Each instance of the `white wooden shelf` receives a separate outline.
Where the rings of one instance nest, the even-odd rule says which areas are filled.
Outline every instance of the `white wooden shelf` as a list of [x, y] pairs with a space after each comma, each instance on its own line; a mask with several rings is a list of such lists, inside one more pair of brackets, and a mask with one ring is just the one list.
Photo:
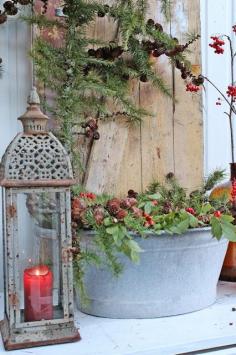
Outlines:
[[[206, 309], [189, 314], [178, 316], [155, 319], [137, 320], [125, 320], [109, 319], [90, 316], [79, 312], [76, 313], [76, 322], [80, 329], [82, 340], [76, 343], [13, 351], [7, 352], [7, 354], [24, 355], [30, 354], [35, 355], [115, 355], [171, 355], [196, 351], [195, 354], [199, 354], [200, 349], [208, 349], [220, 346], [226, 346], [231, 344], [235, 344], [235, 348], [226, 349], [218, 351], [210, 350], [206, 353], [212, 354], [223, 355], [236, 354], [236, 311], [236, 283], [220, 282], [218, 286], [218, 294], [216, 303]], [[3, 345], [0, 343], [0, 354], [4, 353]]]

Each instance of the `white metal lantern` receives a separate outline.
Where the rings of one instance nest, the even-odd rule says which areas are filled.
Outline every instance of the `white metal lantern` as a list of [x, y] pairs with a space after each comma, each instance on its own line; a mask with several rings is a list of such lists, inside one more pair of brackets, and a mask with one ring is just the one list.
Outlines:
[[55, 136], [46, 130], [48, 118], [40, 110], [40, 101], [35, 89], [33, 89], [29, 98], [27, 112], [19, 118], [23, 125], [24, 130], [15, 137], [8, 147], [2, 159], [0, 173], [0, 182], [3, 194], [3, 236], [4, 270], [5, 319], [1, 323], [1, 331], [5, 347], [8, 350], [74, 341], [81, 339], [79, 333], [74, 324], [73, 295], [72, 245], [71, 230], [70, 187], [74, 183], [70, 160], [64, 148]]

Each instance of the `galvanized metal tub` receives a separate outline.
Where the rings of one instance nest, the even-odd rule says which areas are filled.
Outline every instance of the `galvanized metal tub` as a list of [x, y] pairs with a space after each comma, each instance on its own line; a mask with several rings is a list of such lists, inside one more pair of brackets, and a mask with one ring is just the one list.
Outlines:
[[[122, 254], [119, 258], [124, 265], [124, 272], [117, 278], [112, 275], [111, 271], [104, 267], [98, 269], [92, 266], [88, 266], [85, 273], [85, 283], [90, 301], [88, 305], [81, 304], [77, 291], [76, 295], [77, 305], [82, 312], [96, 316], [114, 318], [152, 318], [177, 315], [200, 310], [214, 303], [216, 296], [216, 288], [227, 247], [228, 241], [223, 238], [219, 241], [212, 237], [210, 228], [193, 229], [182, 235], [173, 235], [163, 234], [159, 236], [150, 234], [145, 239], [138, 236], [133, 236], [142, 249], [139, 265], [134, 264]], [[81, 247], [91, 249], [95, 248], [92, 242], [94, 232], [83, 232], [81, 236]]]

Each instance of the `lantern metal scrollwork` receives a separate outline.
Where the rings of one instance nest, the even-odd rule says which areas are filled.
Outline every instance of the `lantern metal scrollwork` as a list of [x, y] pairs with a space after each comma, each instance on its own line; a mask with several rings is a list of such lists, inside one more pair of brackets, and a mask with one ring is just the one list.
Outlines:
[[73, 273], [72, 266], [73, 256], [71, 232], [70, 197], [70, 186], [74, 183], [71, 165], [68, 155], [63, 147], [56, 137], [46, 129], [48, 118], [41, 112], [39, 98], [34, 87], [28, 101], [29, 105], [25, 114], [19, 118], [23, 125], [23, 132], [18, 134], [9, 145], [2, 159], [0, 167], [0, 184], [2, 188], [3, 216], [4, 287], [5, 317], [0, 326], [5, 348], [11, 350], [22, 348], [75, 341], [80, 339], [79, 333], [74, 323], [73, 296]]

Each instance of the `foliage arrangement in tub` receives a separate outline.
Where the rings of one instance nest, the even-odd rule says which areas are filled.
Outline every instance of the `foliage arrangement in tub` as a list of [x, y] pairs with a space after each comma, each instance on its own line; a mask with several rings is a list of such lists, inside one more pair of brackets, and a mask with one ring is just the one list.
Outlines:
[[[101, 264], [104, 260], [101, 255], [105, 256], [106, 261], [116, 276], [123, 270], [118, 257], [119, 253], [123, 253], [134, 262], [138, 262], [141, 249], [132, 236], [132, 232], [146, 238], [150, 232], [158, 237], [163, 231], [171, 235], [174, 234], [181, 235], [190, 228], [211, 227], [212, 236], [219, 239], [224, 235], [229, 241], [236, 241], [236, 227], [231, 213], [232, 201], [229, 202], [225, 199], [210, 201], [207, 193], [224, 177], [224, 171], [215, 171], [206, 180], [204, 184], [200, 189], [188, 194], [185, 189], [180, 186], [172, 173], [167, 175], [165, 184], [155, 182], [150, 185], [146, 192], [139, 194], [132, 190], [128, 191], [128, 196], [123, 199], [104, 195], [98, 196], [92, 193], [82, 192], [78, 187], [74, 188], [72, 200], [72, 222], [75, 278], [82, 295], [84, 294], [83, 283], [84, 268], [87, 263]], [[86, 251], [80, 248], [80, 229], [96, 231], [92, 239], [96, 246], [96, 252]]]

